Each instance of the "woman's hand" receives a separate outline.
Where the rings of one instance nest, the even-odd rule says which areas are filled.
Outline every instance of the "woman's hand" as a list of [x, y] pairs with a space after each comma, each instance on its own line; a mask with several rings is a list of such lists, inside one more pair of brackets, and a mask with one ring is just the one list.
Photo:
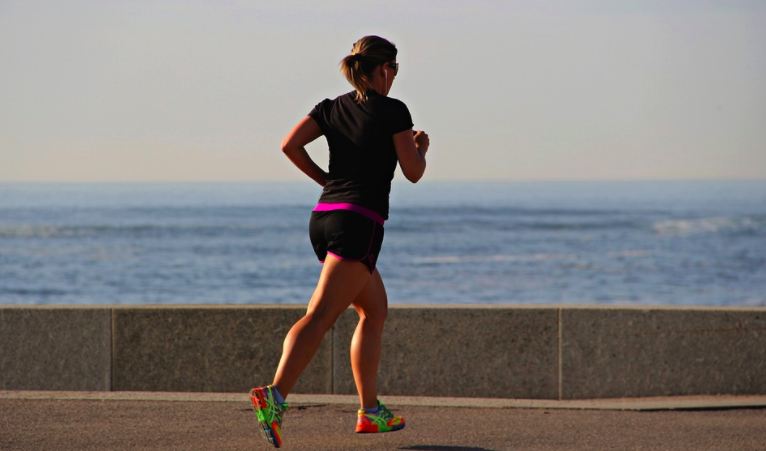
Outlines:
[[416, 145], [417, 149], [422, 152], [423, 155], [425, 155], [429, 148], [430, 142], [428, 135], [423, 130], [419, 130], [414, 132], [414, 138]]

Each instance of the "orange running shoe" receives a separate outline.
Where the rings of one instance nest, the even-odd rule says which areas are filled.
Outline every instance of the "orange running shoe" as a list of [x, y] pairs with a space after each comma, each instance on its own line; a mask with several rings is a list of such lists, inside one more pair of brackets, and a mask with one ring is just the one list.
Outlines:
[[376, 414], [367, 413], [364, 409], [358, 409], [358, 421], [356, 427], [356, 433], [374, 433], [394, 431], [405, 428], [405, 421], [403, 417], [393, 415], [388, 408], [377, 400], [380, 411]]
[[288, 403], [279, 404], [275, 401], [273, 391], [276, 389], [271, 385], [265, 387], [253, 388], [250, 393], [250, 395], [257, 418], [265, 437], [274, 447], [278, 448], [282, 446], [281, 430], [282, 416], [288, 407]]

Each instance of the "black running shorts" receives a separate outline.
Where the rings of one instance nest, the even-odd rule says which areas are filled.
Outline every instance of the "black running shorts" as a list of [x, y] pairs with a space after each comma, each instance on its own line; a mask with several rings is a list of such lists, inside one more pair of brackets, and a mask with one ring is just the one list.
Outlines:
[[309, 224], [309, 232], [311, 243], [320, 262], [324, 262], [328, 253], [342, 260], [360, 262], [364, 263], [371, 273], [374, 271], [379, 253], [381, 249], [384, 233], [384, 227], [375, 220], [353, 211], [339, 209], [328, 211], [313, 211]]

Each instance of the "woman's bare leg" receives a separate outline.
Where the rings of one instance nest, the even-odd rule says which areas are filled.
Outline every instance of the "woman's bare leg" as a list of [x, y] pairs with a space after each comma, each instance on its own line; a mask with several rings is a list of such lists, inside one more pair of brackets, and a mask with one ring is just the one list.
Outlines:
[[316, 288], [309, 303], [306, 315], [297, 322], [288, 333], [283, 344], [283, 353], [278, 366], [273, 383], [285, 399], [320, 346], [325, 334], [332, 326], [338, 317], [357, 297], [370, 278], [370, 272], [364, 264], [357, 262], [344, 261], [328, 254], [326, 259]]
[[350, 352], [352, 369], [362, 408], [375, 408], [377, 404], [377, 377], [381, 351], [383, 330], [387, 315], [387, 296], [381, 276], [376, 269], [354, 301], [353, 304], [359, 315], [359, 321], [352, 339]]

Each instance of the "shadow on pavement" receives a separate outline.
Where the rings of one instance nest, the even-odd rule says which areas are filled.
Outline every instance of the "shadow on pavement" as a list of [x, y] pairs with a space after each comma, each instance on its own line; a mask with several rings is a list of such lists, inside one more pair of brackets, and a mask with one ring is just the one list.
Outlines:
[[415, 445], [417, 446], [412, 446], [400, 448], [398, 449], [405, 450], [428, 451], [497, 451], [484, 448], [476, 447], [455, 446], [433, 445]]

